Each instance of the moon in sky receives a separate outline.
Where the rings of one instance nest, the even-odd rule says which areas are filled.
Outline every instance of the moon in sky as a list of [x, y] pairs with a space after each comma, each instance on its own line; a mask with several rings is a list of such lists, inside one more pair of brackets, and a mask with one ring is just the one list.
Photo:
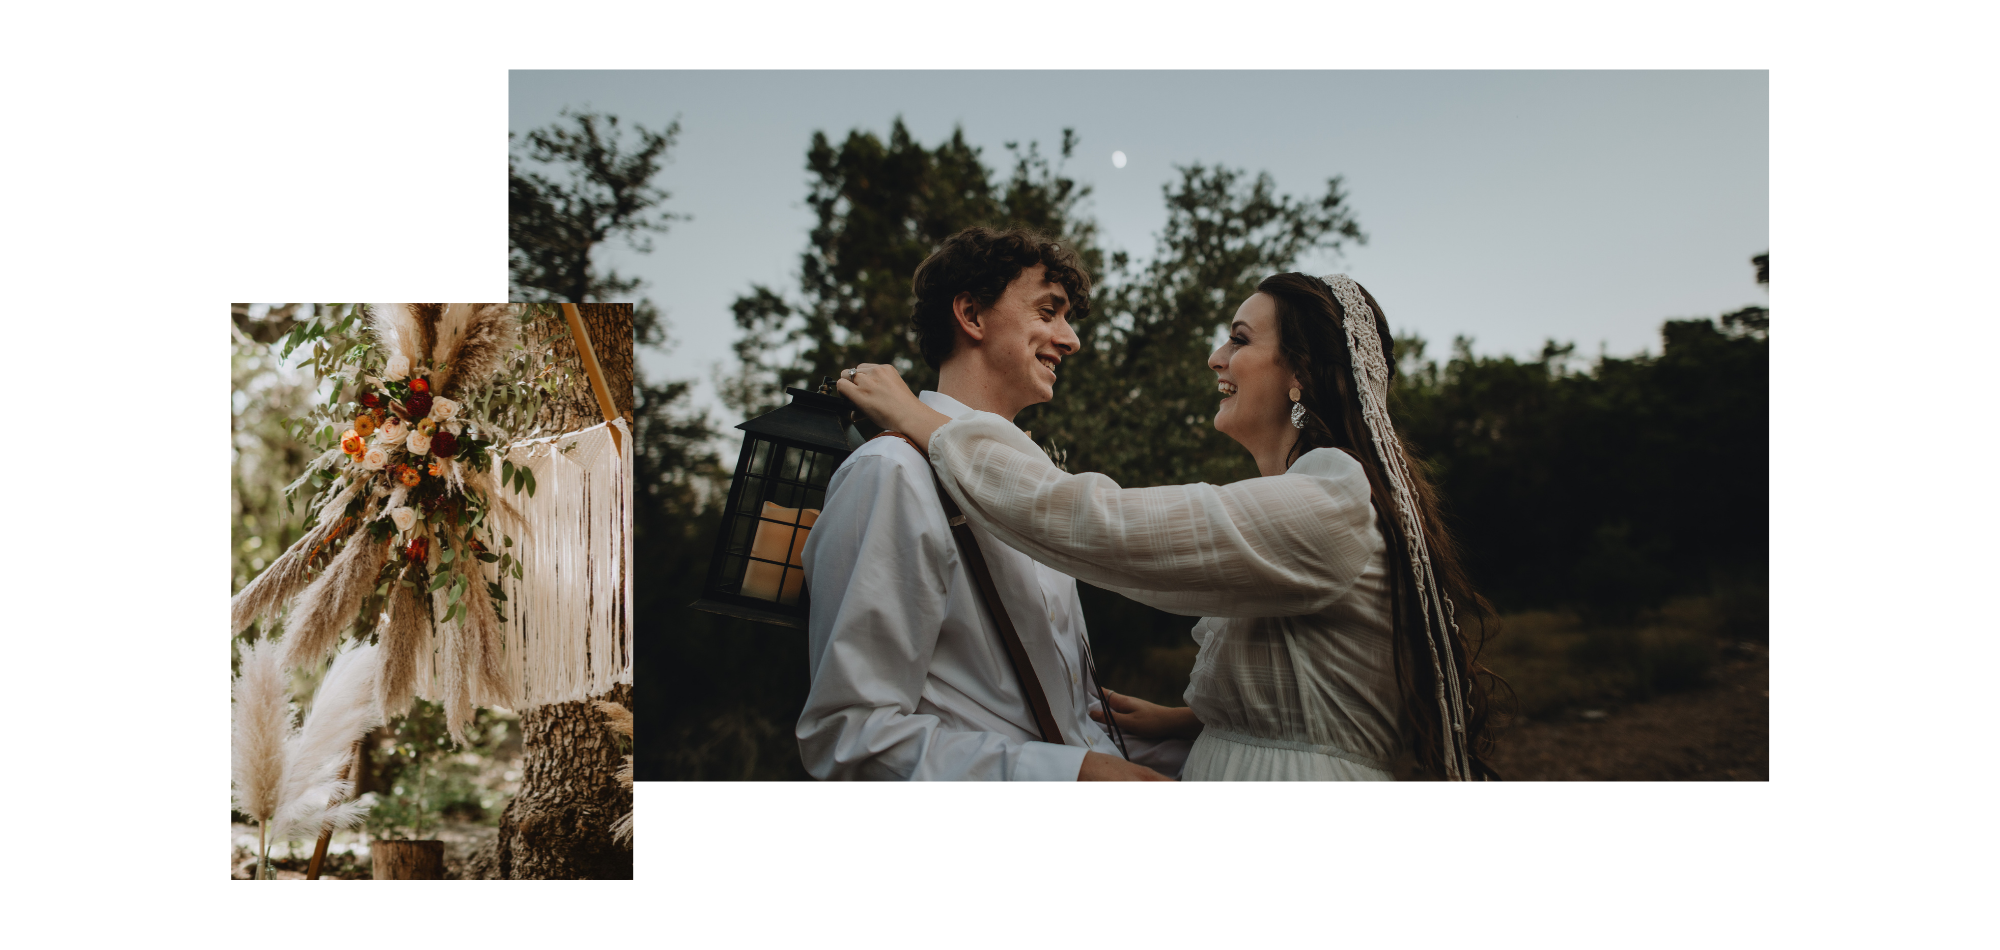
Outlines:
[[1114, 151], [1112, 154], [1112, 164], [1117, 168], [1122, 168], [1126, 166], [1127, 162], [1127, 157], [1125, 153], [1121, 151]]

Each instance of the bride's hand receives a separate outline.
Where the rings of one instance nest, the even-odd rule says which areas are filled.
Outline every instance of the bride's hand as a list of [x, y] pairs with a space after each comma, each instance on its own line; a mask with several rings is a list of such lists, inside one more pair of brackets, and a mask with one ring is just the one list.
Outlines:
[[930, 434], [950, 418], [920, 402], [893, 365], [863, 363], [842, 372], [836, 390], [877, 424], [911, 437], [927, 452]]
[[[1105, 689], [1104, 693], [1118, 727], [1125, 733], [1136, 737], [1152, 739], [1192, 738], [1200, 732], [1201, 725], [1188, 707], [1167, 707]], [[1104, 722], [1101, 710], [1091, 710], [1089, 714], [1095, 721]]]

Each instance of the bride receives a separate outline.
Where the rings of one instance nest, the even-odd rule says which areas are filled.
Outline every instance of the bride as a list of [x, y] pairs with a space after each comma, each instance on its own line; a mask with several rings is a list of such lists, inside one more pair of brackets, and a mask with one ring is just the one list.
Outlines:
[[1482, 629], [1490, 608], [1469, 586], [1422, 469], [1398, 440], [1386, 406], [1394, 353], [1386, 319], [1368, 291], [1344, 275], [1316, 278], [1291, 272], [1267, 278], [1236, 312], [1227, 341], [1208, 358], [1223, 396], [1213, 424], [1253, 454], [1261, 476], [1224, 486], [1201, 484], [1124, 489], [1101, 474], [1065, 475], [1015, 425], [979, 411], [954, 421], [919, 402], [891, 365], [864, 364], [844, 373], [838, 390], [876, 421], [916, 440], [968, 518], [1004, 542], [1054, 568], [1169, 612], [1205, 616], [1192, 630], [1200, 647], [1182, 708], [1111, 694], [1111, 714], [1125, 732], [1150, 737], [1194, 737], [1182, 777], [1193, 780], [1392, 780], [1391, 763], [1407, 751], [1421, 774], [1446, 779], [1496, 778], [1481, 756], [1490, 751], [1488, 673], [1476, 663], [1480, 638], [1461, 633], [1456, 612], [1462, 607]]

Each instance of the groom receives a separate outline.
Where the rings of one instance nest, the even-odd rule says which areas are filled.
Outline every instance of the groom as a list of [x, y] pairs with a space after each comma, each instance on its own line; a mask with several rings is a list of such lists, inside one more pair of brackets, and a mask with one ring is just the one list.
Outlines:
[[[1026, 694], [951, 532], [927, 459], [901, 438], [877, 438], [853, 453], [833, 475], [819, 518], [801, 553], [810, 596], [809, 644], [812, 686], [795, 732], [807, 770], [818, 779], [955, 780], [1164, 780], [1159, 772], [1125, 758], [1088, 711], [1098, 702], [1084, 647], [1086, 633], [1074, 579], [1037, 563], [983, 531], [973, 528], [999, 594], [1029, 658], [1061, 735], [1040, 738]], [[950, 417], [981, 409], [1011, 420], [1023, 408], [1051, 400], [1058, 365], [1080, 345], [1068, 321], [1088, 313], [1090, 282], [1073, 252], [1031, 231], [971, 228], [952, 236], [915, 271], [913, 321], [924, 360], [939, 371], [938, 390], [921, 392], [919, 400]], [[1126, 737], [1134, 757], [1178, 774], [1187, 743], [1157, 743]]]

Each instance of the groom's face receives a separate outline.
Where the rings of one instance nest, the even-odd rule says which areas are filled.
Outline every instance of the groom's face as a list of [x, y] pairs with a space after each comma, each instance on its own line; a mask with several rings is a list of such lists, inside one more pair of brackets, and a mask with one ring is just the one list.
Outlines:
[[[1078, 350], [1081, 343], [1067, 321], [1070, 302], [1063, 286], [1048, 280], [1044, 264], [1023, 269], [990, 308], [978, 309], [967, 293], [958, 300], [961, 329], [975, 344], [970, 353], [994, 402], [1012, 407], [1015, 411], [1051, 400], [1060, 362]], [[969, 316], [975, 325], [966, 325]]]

